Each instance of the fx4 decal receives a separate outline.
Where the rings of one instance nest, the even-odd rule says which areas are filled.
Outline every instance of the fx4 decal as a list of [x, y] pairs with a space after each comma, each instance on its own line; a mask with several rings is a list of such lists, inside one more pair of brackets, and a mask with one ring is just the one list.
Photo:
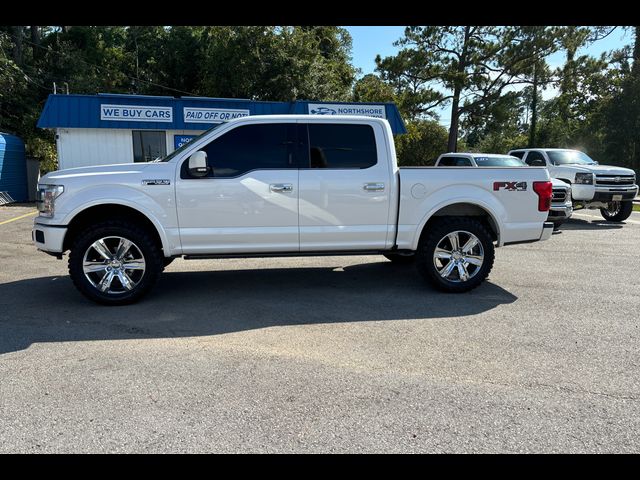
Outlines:
[[496, 191], [502, 190], [511, 191], [526, 191], [527, 187], [527, 182], [517, 182], [493, 182], [493, 190]]

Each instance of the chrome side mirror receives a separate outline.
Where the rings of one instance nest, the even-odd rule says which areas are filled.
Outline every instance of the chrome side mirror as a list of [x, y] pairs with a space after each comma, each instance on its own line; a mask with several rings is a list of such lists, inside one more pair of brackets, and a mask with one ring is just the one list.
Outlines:
[[208, 174], [209, 170], [207, 163], [207, 153], [201, 150], [197, 151], [190, 156], [188, 162], [188, 166], [189, 174], [194, 177], [204, 177]]

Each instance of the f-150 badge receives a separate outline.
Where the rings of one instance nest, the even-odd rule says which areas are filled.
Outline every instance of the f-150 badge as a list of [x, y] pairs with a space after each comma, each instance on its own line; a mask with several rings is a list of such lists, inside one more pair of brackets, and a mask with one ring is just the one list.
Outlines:
[[170, 185], [170, 180], [168, 179], [144, 179], [146, 180], [142, 180], [142, 185]]
[[502, 190], [513, 191], [526, 191], [527, 187], [527, 182], [493, 182], [493, 190], [496, 191]]

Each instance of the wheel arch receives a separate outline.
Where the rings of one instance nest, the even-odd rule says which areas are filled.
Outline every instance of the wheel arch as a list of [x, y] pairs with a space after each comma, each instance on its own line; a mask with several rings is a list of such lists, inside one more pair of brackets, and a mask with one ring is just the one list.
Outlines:
[[67, 232], [64, 239], [63, 246], [63, 251], [69, 250], [78, 234], [85, 228], [100, 221], [112, 219], [128, 219], [148, 230], [153, 237], [157, 245], [163, 252], [164, 256], [169, 256], [169, 244], [164, 231], [159, 222], [153, 216], [143, 212], [129, 205], [115, 202], [109, 202], [88, 206], [75, 212], [67, 224]]
[[435, 222], [444, 217], [453, 217], [457, 216], [464, 217], [478, 217], [487, 229], [496, 243], [500, 246], [500, 233], [501, 235], [500, 224], [496, 217], [488, 206], [479, 204], [480, 203], [469, 201], [456, 201], [435, 208], [430, 214], [425, 217], [417, 230], [419, 233], [414, 240], [413, 250], [416, 250], [420, 242], [425, 234]]

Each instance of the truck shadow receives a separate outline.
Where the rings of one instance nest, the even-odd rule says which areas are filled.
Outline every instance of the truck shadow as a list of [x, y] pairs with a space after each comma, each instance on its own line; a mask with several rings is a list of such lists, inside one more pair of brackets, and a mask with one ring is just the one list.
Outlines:
[[571, 218], [561, 226], [559, 230], [601, 230], [618, 229], [622, 228], [626, 224], [623, 222], [610, 222], [603, 220], [586, 220], [574, 218]]
[[497, 285], [487, 282], [471, 292], [459, 295], [440, 293], [427, 286], [412, 266], [399, 266], [386, 261], [348, 266], [344, 268], [272, 268], [252, 270], [227, 270], [188, 272], [165, 272], [154, 290], [138, 304], [120, 307], [107, 307], [94, 304], [79, 295], [68, 276], [25, 279], [0, 285], [0, 354], [24, 349], [37, 342], [55, 342], [199, 336], [207, 336], [276, 326], [369, 321], [428, 319], [469, 316], [490, 310], [497, 306], [514, 302], [518, 298]]

